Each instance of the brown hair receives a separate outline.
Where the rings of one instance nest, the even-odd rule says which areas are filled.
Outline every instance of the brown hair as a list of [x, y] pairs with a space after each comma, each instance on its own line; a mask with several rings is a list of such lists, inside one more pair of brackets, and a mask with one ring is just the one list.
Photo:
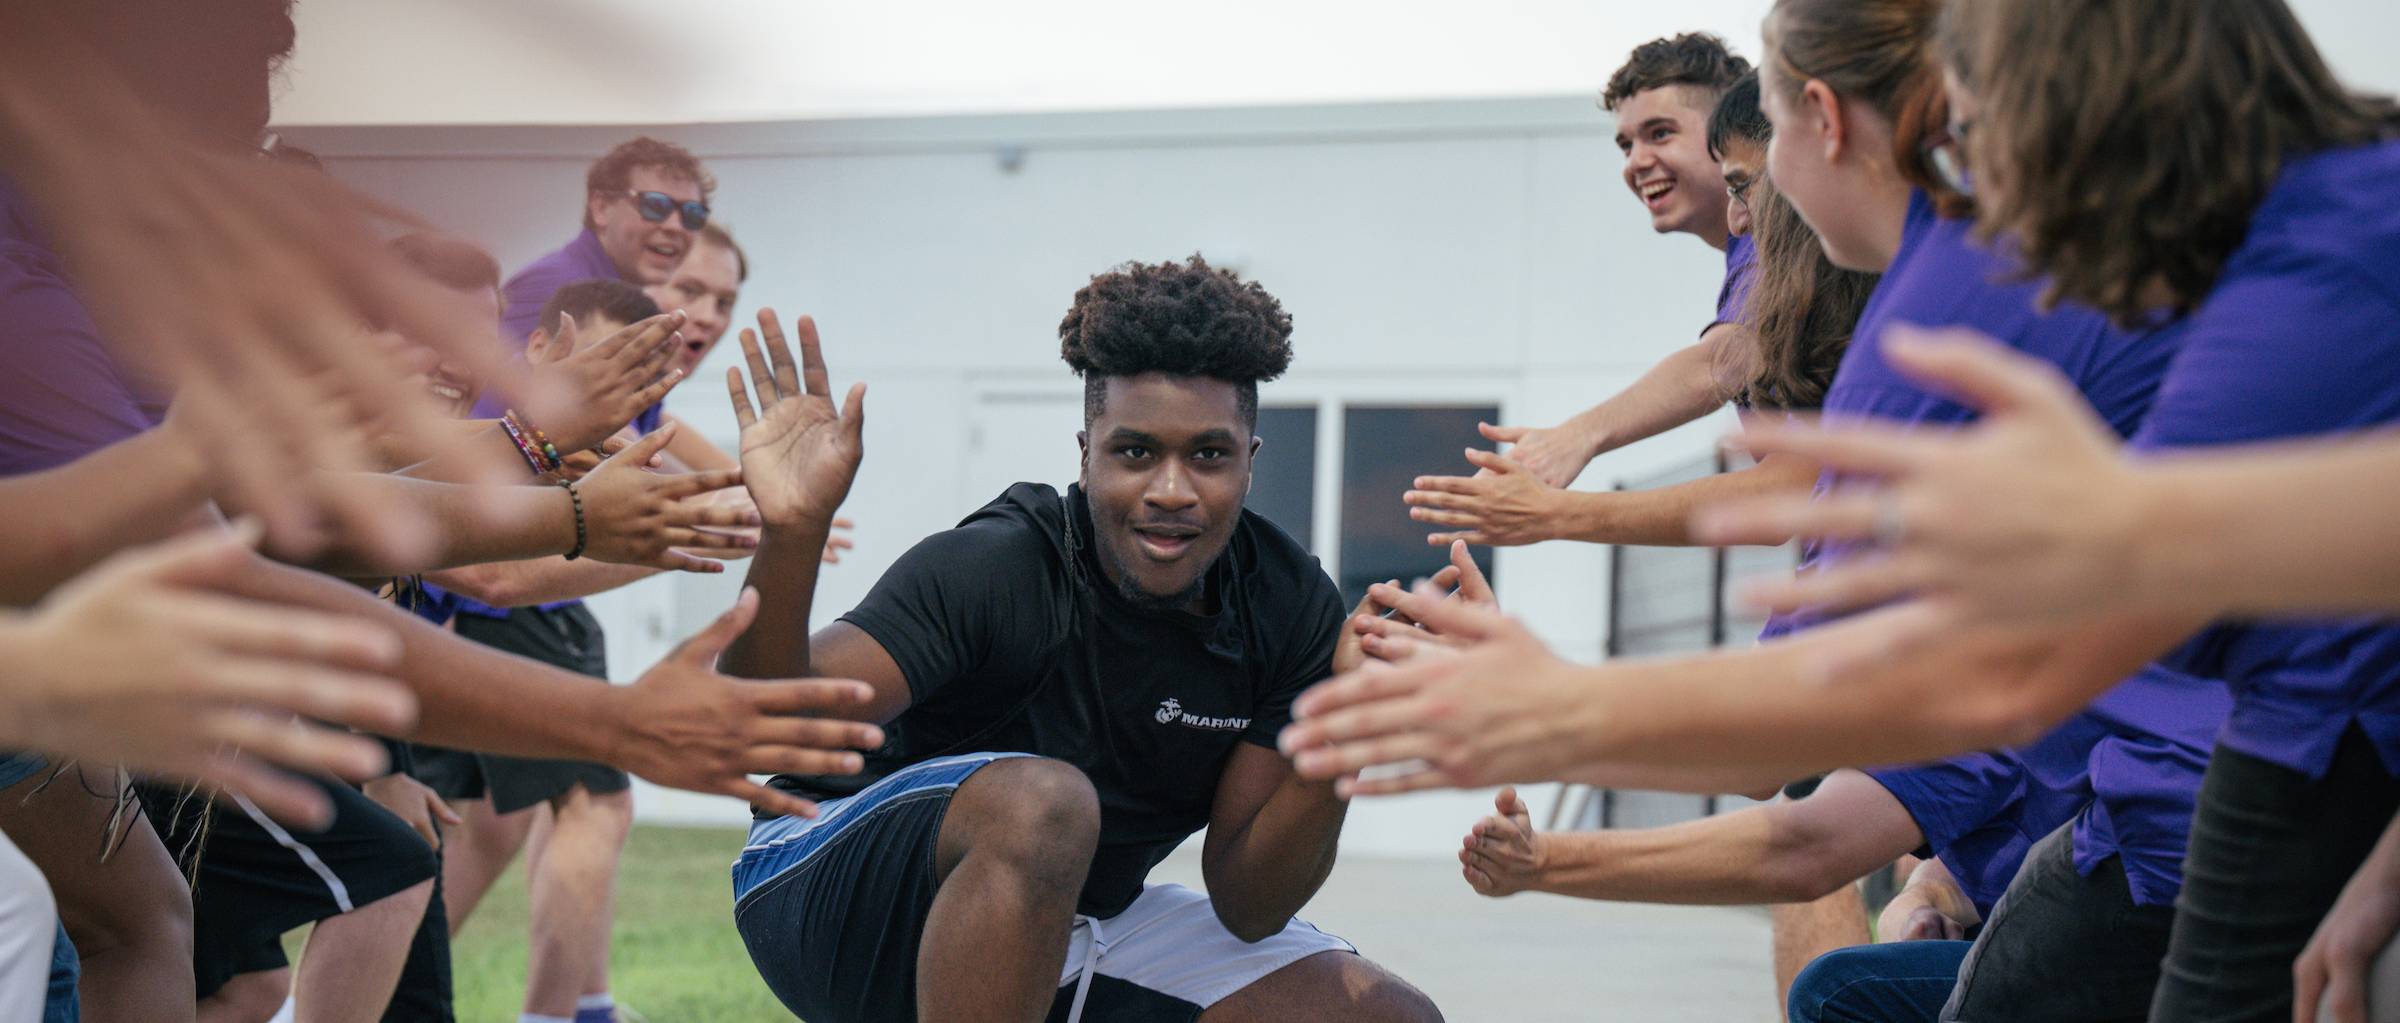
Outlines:
[[1748, 61], [1731, 53], [1723, 39], [1710, 33], [1686, 33], [1645, 43], [1633, 50], [1625, 64], [1611, 75], [1600, 98], [1603, 107], [1613, 113], [1624, 101], [1639, 93], [1672, 85], [1695, 85], [1717, 97], [1752, 69]]
[[2400, 123], [2390, 98], [2352, 93], [2337, 80], [2282, 0], [1983, 0], [1954, 6], [1940, 24], [1942, 55], [1978, 99], [1982, 123], [1969, 139], [1976, 163], [2006, 183], [1984, 211], [1983, 234], [2007, 236], [2036, 272], [2051, 276], [2045, 300], [2071, 299], [2095, 306], [2128, 325], [2190, 310], [2208, 293], [2288, 158], [2389, 137]]
[[735, 256], [737, 261], [737, 282], [746, 284], [748, 273], [746, 253], [735, 240], [728, 226], [713, 218], [704, 224], [700, 232], [702, 239], [725, 249]]
[[1939, 69], [1929, 54], [1939, 8], [1938, 0], [1777, 0], [1762, 28], [1768, 62], [1777, 66], [1786, 93], [1796, 93], [1807, 80], [1819, 80], [1841, 96], [1863, 102], [1892, 125], [1894, 161], [1905, 181], [1932, 194], [1947, 216], [1962, 216], [1969, 212], [1964, 199], [1945, 187], [1924, 153], [1925, 142], [1943, 129], [1947, 115]]
[[1752, 235], [1757, 252], [1752, 278], [1742, 302], [1741, 322], [1757, 336], [1756, 358], [1736, 396], [1760, 409], [1808, 409], [1820, 407], [1863, 309], [1880, 275], [1843, 269], [1828, 260], [1819, 239], [1789, 202], [1763, 177], [1753, 184], [1747, 198], [1752, 212]]
[[588, 197], [595, 194], [615, 198], [630, 190], [630, 174], [638, 167], [655, 167], [672, 176], [687, 178], [699, 186], [703, 203], [713, 193], [716, 183], [697, 157], [683, 147], [646, 136], [641, 136], [618, 145], [592, 164], [587, 173], [587, 201], [583, 221], [587, 229], [595, 226], [589, 212]]

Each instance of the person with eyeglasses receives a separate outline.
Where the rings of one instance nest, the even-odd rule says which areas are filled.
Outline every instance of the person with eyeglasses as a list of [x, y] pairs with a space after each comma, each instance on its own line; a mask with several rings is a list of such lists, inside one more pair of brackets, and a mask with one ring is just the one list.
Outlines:
[[[587, 170], [582, 230], [565, 245], [518, 270], [502, 286], [501, 341], [516, 350], [560, 327], [542, 314], [563, 291], [588, 282], [619, 282], [637, 289], [667, 283], [699, 242], [716, 182], [698, 158], [679, 145], [642, 135], [616, 145]], [[540, 775], [524, 783], [545, 786], [543, 801], [514, 813], [468, 812], [453, 843], [463, 851], [505, 863], [542, 811], [549, 815], [539, 858], [562, 865], [560, 875], [578, 882], [573, 900], [604, 905], [612, 898], [623, 841], [630, 828], [631, 796], [622, 786], [582, 785], [575, 778], [619, 776], [603, 765], [509, 761], [505, 773]], [[537, 908], [533, 932], [547, 937], [529, 965], [523, 1021], [609, 1023], [617, 1017], [607, 982], [608, 929], [553, 901]], [[605, 632], [580, 599], [550, 601], [511, 610], [451, 593], [459, 615], [476, 623], [472, 639], [587, 674], [594, 655], [605, 647]], [[649, 435], [666, 423], [663, 402], [643, 410], [627, 424], [634, 434]], [[475, 407], [478, 417], [498, 417], [510, 410], [490, 399]], [[465, 923], [463, 906], [451, 912], [453, 931]], [[565, 792], [548, 791], [562, 777], [568, 784]], [[678, 379], [687, 371], [679, 367], [665, 371]], [[684, 468], [681, 459], [668, 458], [670, 468]]]
[[[1882, 274], [1823, 402], [1827, 420], [1874, 421], [1922, 429], [1973, 420], [1970, 407], [1897, 371], [1883, 347], [1906, 324], [1971, 326], [2057, 368], [2121, 438], [2140, 428], [2183, 337], [2180, 327], [2123, 330], [2090, 304], [2040, 305], [2048, 282], [2025, 279], [2005, 246], [1978, 242], [1968, 200], [1942, 186], [1926, 155], [1945, 114], [1939, 68], [1925, 55], [1941, 8], [1935, 0], [1779, 0], [1763, 27], [1762, 104], [1774, 127], [1766, 165], [1773, 185], [1815, 229], [1832, 263]], [[2178, 755], [2134, 762], [2103, 758], [2058, 763], [2054, 776], [2086, 768], [2103, 815], [2084, 817], [2041, 841], [1966, 960], [1949, 1010], [1956, 1018], [1983, 1019], [1990, 1005], [2023, 1020], [2140, 1018], [2164, 956], [2180, 875], [2142, 866], [2177, 864], [2189, 835], [2204, 757]], [[1423, 719], [1413, 707], [1439, 706], [1449, 683], [1475, 677], [1481, 723], [1603, 717], [1661, 731], [1665, 715], [1630, 706], [1646, 688], [1630, 680], [1656, 670], [1660, 697], [1681, 700], [1721, 680], [1744, 679], [1742, 700], [1785, 707], [1773, 745], [1787, 750], [1818, 743], [1816, 720], [1835, 712], [1834, 686], [1857, 683], [1848, 671], [1809, 685], [1804, 653], [1845, 632], [1835, 609], [1820, 607], [1775, 616], [1758, 647], [1656, 663], [1625, 661], [1558, 674], [1576, 681], [1527, 700], [1493, 689], [1489, 673], [1451, 668], [1459, 659], [1398, 670], [1445, 680], [1375, 679], [1372, 697], [1338, 681], [1302, 698], [1303, 721], [1289, 737], [1305, 776], [1351, 775], [1402, 750], [1446, 766], [1357, 783], [1362, 792], [1422, 787], [1428, 774], [1467, 781], [1459, 767], [1490, 759], [1483, 753], [1437, 755], [1455, 726]], [[2214, 681], [2183, 683], [2138, 658], [2111, 673], [2117, 689], [2068, 725], [2136, 739], [2206, 735], [2223, 721], [2222, 706], [2196, 697]], [[1579, 781], [1607, 782], [1607, 765], [1640, 762], [1644, 781], [1706, 790], [1789, 777], [1762, 764], [1755, 773], [1679, 740], [1676, 753], [1653, 756], [1645, 733], [1643, 755], [1576, 740], [1560, 765]], [[1873, 540], [1804, 543], [1804, 574], [1881, 556]], [[1985, 637], [1964, 634], [1920, 671], [1969, 671]], [[1828, 471], [1816, 487], [1820, 496], [1859, 482], [1854, 474]], [[1790, 994], [1795, 1018], [1823, 998], [1798, 983]], [[1917, 758], [1834, 759], [1786, 762], [1785, 769]], [[1929, 754], [1943, 755], [1937, 728], [1914, 729]], [[1688, 770], [1662, 763], [1689, 750]], [[1527, 779], [1480, 774], [1475, 784]], [[1923, 701], [1944, 706], [1938, 690]]]

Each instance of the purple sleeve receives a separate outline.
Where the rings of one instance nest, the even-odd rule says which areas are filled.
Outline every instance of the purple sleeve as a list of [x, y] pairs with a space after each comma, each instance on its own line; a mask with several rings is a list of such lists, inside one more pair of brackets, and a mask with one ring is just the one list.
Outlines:
[[0, 240], [0, 314], [7, 326], [0, 334], [0, 476], [18, 475], [56, 467], [155, 426], [120, 368], [103, 347], [99, 331], [85, 306], [61, 277], [47, 252], [20, 239]]
[[2223, 283], [2198, 313], [2145, 421], [2130, 443], [2136, 451], [2237, 444], [2361, 429], [2400, 420], [2400, 385], [2391, 368], [2400, 356], [2400, 304], [2376, 282], [2342, 266], [2298, 260], [2270, 272], [2249, 272]]
[[1899, 768], [1874, 769], [1864, 772], [1884, 787], [1901, 803], [1921, 829], [1926, 843], [1937, 853], [2005, 813], [2020, 797], [2025, 782], [2023, 770], [2010, 759], [1987, 754], [1972, 754], [1928, 764]]

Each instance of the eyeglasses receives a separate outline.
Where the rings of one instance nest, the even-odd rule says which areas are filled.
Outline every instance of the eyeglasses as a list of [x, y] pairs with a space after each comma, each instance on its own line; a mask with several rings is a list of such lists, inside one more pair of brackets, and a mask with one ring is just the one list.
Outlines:
[[710, 217], [710, 208], [699, 200], [679, 201], [664, 192], [629, 190], [624, 194], [633, 200], [640, 216], [647, 222], [660, 223], [679, 212], [682, 226], [688, 230], [697, 231], [704, 227]]
[[1757, 182], [1757, 178], [1744, 178], [1737, 181], [1728, 181], [1727, 186], [1727, 193], [1731, 200], [1747, 208], [1747, 194]]
[[1921, 148], [1927, 162], [1941, 179], [1943, 185], [1960, 195], [1971, 198], [1974, 194], [1971, 173], [1965, 155], [1965, 143], [1973, 128], [1973, 121], [1952, 122], [1944, 132], [1929, 136]]

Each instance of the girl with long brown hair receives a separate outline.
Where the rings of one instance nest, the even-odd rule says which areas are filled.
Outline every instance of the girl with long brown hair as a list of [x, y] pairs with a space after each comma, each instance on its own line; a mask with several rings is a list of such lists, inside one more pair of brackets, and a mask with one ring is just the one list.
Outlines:
[[[2334, 77], [2292, 12], [2279, 0], [1988, 0], [1956, 9], [1942, 35], [1989, 230], [2019, 239], [2030, 264], [2053, 275], [2055, 294], [2090, 301], [2129, 321], [2164, 311], [2188, 318], [2185, 346], [2131, 450], [2138, 455], [2378, 428], [2400, 424], [2400, 116], [2389, 99], [2355, 94]], [[2187, 859], [2187, 876], [2153, 1020], [2294, 1020], [2294, 963], [2400, 805], [2400, 629], [2388, 620], [2216, 625], [2185, 650], [2189, 664], [2227, 674], [2238, 700], [2208, 770]], [[2392, 936], [2391, 922], [2339, 935], [2344, 949], [2375, 949]], [[2356, 981], [2356, 957], [2328, 953], [2301, 964], [2319, 981], [2339, 962]], [[2372, 905], [2391, 898], [2389, 874], [2364, 880], [2350, 897]], [[2342, 1005], [2344, 1018], [2364, 1018], [2352, 985]]]

